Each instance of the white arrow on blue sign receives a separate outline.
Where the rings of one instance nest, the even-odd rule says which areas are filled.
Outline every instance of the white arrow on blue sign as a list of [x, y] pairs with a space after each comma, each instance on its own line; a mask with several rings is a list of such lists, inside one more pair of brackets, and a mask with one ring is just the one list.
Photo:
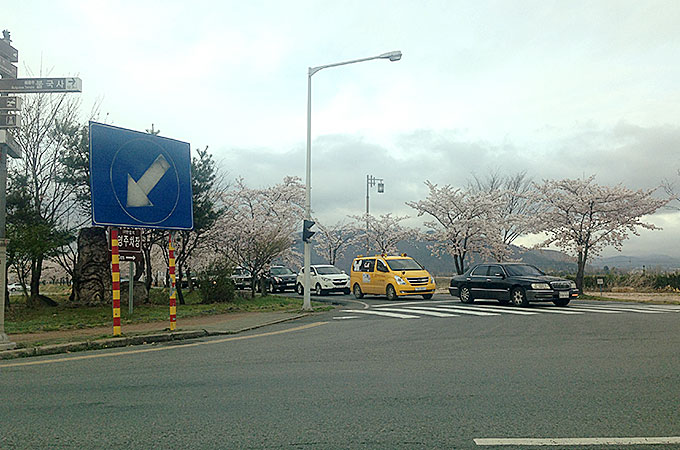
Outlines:
[[90, 169], [91, 179], [92, 221], [93, 225], [135, 227], [165, 229], [193, 229], [190, 144], [184, 142], [95, 122], [90, 122]]

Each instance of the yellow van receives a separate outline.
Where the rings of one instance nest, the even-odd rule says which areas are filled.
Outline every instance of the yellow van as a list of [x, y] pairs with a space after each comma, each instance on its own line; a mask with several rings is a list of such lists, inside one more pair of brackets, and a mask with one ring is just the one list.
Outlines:
[[384, 255], [366, 256], [359, 256], [353, 260], [350, 277], [350, 282], [354, 296], [358, 299], [362, 298], [365, 294], [386, 295], [389, 300], [395, 300], [398, 296], [421, 295], [425, 299], [432, 299], [436, 286], [433, 278], [417, 261], [403, 253], [401, 256], [388, 256]]

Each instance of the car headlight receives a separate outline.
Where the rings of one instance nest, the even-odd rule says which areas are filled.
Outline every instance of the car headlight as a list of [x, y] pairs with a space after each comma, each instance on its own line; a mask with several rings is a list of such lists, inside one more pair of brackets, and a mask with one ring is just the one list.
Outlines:
[[543, 290], [551, 289], [550, 285], [546, 283], [532, 283], [531, 286], [532, 289], [545, 289]]
[[400, 276], [396, 275], [394, 277], [397, 284], [402, 285], [406, 285], [406, 281], [403, 280]]
[[576, 289], [577, 287], [575, 282], [574, 281], [570, 281], [570, 288], [572, 289]]

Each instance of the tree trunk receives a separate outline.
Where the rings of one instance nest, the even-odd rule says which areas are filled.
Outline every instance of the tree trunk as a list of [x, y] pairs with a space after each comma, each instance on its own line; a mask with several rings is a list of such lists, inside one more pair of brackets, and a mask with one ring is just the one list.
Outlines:
[[182, 284], [183, 272], [182, 267], [180, 264], [178, 267], [177, 265], [177, 270], [175, 286], [176, 292], [176, 297], [179, 302], [180, 305], [185, 305], [185, 302], [182, 289]]
[[35, 257], [31, 264], [31, 271], [30, 294], [27, 300], [27, 307], [32, 308], [36, 308], [42, 306], [56, 306], [59, 304], [47, 296], [40, 295], [40, 283], [42, 268], [43, 256]]
[[577, 268], [576, 283], [579, 294], [583, 294], [583, 283], [585, 267], [585, 259], [583, 251], [579, 251], [577, 261]]

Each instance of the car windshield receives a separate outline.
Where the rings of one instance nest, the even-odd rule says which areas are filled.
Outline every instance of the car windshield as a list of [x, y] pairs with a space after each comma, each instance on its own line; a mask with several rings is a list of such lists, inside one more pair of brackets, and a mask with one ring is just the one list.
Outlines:
[[505, 266], [506, 270], [510, 276], [541, 276], [545, 275], [544, 273], [535, 267], [530, 265], [508, 265], [510, 266]]
[[419, 270], [423, 270], [422, 266], [414, 260], [410, 258], [405, 258], [401, 259], [394, 259], [386, 260], [387, 264], [388, 264], [392, 271], [398, 271]]
[[286, 275], [294, 273], [288, 268], [286, 267], [276, 267], [271, 269], [270, 271], [272, 275]]
[[320, 267], [316, 267], [316, 269], [317, 273], [321, 275], [339, 274], [343, 273], [340, 270], [333, 266], [322, 266]]

